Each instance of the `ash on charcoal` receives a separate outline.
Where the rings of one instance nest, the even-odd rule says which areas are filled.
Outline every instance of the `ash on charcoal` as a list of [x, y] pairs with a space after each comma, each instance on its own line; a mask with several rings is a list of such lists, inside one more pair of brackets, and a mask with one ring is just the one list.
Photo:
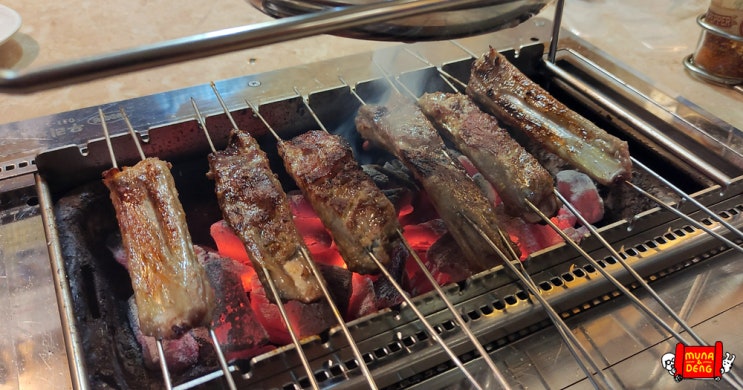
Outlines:
[[604, 205], [603, 200], [600, 196], [595, 184], [586, 174], [573, 170], [564, 170], [557, 173], [556, 177], [557, 189], [577, 211], [580, 215], [584, 217], [589, 224], [593, 224], [602, 220], [604, 216]]

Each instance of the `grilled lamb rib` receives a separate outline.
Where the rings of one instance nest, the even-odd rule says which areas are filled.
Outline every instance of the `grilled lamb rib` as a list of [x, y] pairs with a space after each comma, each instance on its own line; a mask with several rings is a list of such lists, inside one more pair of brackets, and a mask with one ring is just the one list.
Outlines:
[[549, 172], [544, 169], [535, 158], [522, 147], [500, 126], [495, 118], [481, 111], [468, 96], [460, 94], [447, 94], [438, 92], [425, 94], [418, 100], [418, 104], [426, 115], [434, 122], [441, 132], [455, 144], [457, 148], [470, 158], [476, 167], [494, 187], [504, 203], [506, 212], [511, 216], [523, 218], [529, 222], [537, 222], [542, 220], [527, 205], [525, 200], [530, 201], [549, 217], [553, 216], [557, 211], [559, 204], [553, 192], [553, 180]]
[[351, 271], [363, 274], [379, 273], [377, 265], [370, 257], [368, 252], [372, 252], [383, 265], [388, 266], [393, 251], [401, 250], [401, 243], [397, 233], [399, 225], [395, 208], [371, 179], [358, 165], [347, 142], [340, 137], [321, 131], [310, 131], [285, 142], [279, 143], [278, 151], [283, 159], [286, 168], [326, 227], [331, 233], [340, 253]]
[[169, 164], [156, 158], [146, 158], [132, 167], [113, 168], [103, 172], [104, 184], [108, 187], [119, 225], [138, 312], [140, 326], [144, 334], [158, 338], [170, 339], [176, 338], [193, 327], [205, 326], [210, 324], [215, 302], [214, 291], [209, 283], [203, 268], [198, 262], [185, 219], [185, 213], [178, 197]]
[[[238, 130], [232, 130], [229, 145], [222, 151], [218, 151], [209, 155], [210, 170], [208, 176], [215, 181], [215, 190], [224, 219], [243, 243], [250, 258], [263, 285], [268, 286], [266, 278], [271, 277], [277, 288], [282, 299], [298, 300], [307, 303], [319, 299], [322, 295], [322, 291], [303, 254], [302, 248], [305, 244], [294, 223], [287, 197], [274, 173], [270, 169], [266, 156], [257, 143], [251, 136]], [[270, 275], [265, 275], [262, 269], [264, 265]]]
[[445, 146], [442, 139], [418, 107], [396, 94], [390, 100], [386, 106], [366, 105], [361, 107], [355, 120], [357, 129], [362, 136], [373, 143], [386, 149], [402, 161], [422, 185], [442, 219], [475, 270], [484, 270], [498, 264], [493, 250], [463, 216], [473, 221], [504, 253], [508, 253], [506, 245], [513, 245], [502, 240], [498, 232], [498, 222], [490, 203], [481, 192], [477, 186], [468, 176], [459, 162], [451, 159], [445, 151]]
[[611, 135], [577, 113], [571, 110], [523, 74], [502, 55], [492, 48], [488, 52], [474, 62], [466, 93], [502, 122], [524, 133], [549, 151], [557, 155], [588, 175], [601, 184], [608, 185], [630, 179], [632, 174], [630, 157], [627, 143]]

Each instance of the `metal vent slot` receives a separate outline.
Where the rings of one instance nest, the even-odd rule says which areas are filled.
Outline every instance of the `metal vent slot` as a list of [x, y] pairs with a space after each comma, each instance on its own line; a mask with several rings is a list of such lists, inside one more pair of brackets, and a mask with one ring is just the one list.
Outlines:
[[36, 170], [36, 163], [34, 157], [24, 157], [18, 159], [6, 161], [5, 160], [3, 165], [0, 165], [0, 180], [13, 177], [35, 172]]

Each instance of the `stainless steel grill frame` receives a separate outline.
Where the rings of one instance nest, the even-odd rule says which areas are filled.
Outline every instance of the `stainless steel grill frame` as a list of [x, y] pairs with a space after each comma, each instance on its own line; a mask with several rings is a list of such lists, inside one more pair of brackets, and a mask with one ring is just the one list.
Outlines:
[[[726, 147], [740, 137], [740, 131], [672, 98], [659, 103], [655, 89], [632, 71], [624, 68], [577, 38], [563, 33], [560, 56], [562, 67], [581, 68], [583, 80], [604, 82], [591, 92], [610, 93], [612, 102], [634, 103], [629, 120], [577, 86], [564, 81], [562, 87], [587, 105], [632, 129], [639, 128], [631, 121], [638, 118], [667, 137], [655, 138], [640, 132], [632, 133], [660, 155], [670, 159], [702, 185], [696, 197], [725, 216], [736, 226], [740, 226], [739, 149]], [[53, 205], [52, 191], [100, 172], [102, 166], [108, 166], [94, 108], [3, 126], [1, 132], [28, 130], [46, 141], [23, 157], [4, 162], [1, 184], [6, 193], [26, 191], [37, 161], [42, 174], [36, 181], [41, 200], [60, 305], [75, 386], [87, 388], [83, 359], [68, 310], [71, 297], [64, 295], [64, 271], [54, 247], [54, 226], [49, 214]], [[372, 54], [324, 63], [305, 69], [291, 69], [218, 82], [233, 113], [251, 128], [262, 128], [246, 108], [243, 98], [262, 102], [261, 112], [288, 135], [312, 121], [291, 123], [285, 114], [301, 106], [293, 91], [295, 86], [315, 99], [343, 88], [334, 76], [341, 75], [350, 83], [371, 87], [379, 77], [369, 65]], [[624, 221], [602, 228], [602, 234], [611, 242], [624, 247], [622, 254], [646, 277], [653, 280], [715, 261], [725, 250], [714, 238], [676, 219], [672, 214], [653, 208], [631, 223]], [[450, 286], [445, 290], [469, 320], [476, 332], [497, 357], [516, 342], [531, 338], [548, 328], [541, 312], [499, 267], [473, 278], [466, 286]], [[417, 336], [421, 329], [405, 309], [385, 312], [350, 323], [356, 339], [371, 355], [375, 373], [385, 385], [396, 386], [430, 383], [426, 372], [440, 369], [448, 384], [457, 384], [455, 370], [440, 365], [446, 360], [434, 346]], [[207, 85], [114, 103], [110, 107], [124, 107], [132, 116], [133, 125], [148, 137], [147, 154], [178, 159], [205, 153], [206, 145], [186, 104], [190, 96], [198, 100], [212, 129], [227, 128]], [[584, 265], [568, 247], [563, 246], [535, 255], [528, 268], [552, 304], [568, 319], [615, 301], [614, 289]], [[241, 385], [286, 388], [301, 382], [302, 370], [288, 348], [255, 359], [244, 376], [235, 376]], [[328, 387], [350, 387], [364, 380], [342, 366], [351, 356], [343, 348], [344, 340], [334, 331], [328, 340], [306, 340], [306, 352], [315, 359]], [[476, 54], [489, 46], [526, 52], [549, 39], [549, 24], [537, 18], [513, 30], [459, 41]], [[422, 310], [439, 326], [448, 343], [466, 357], [472, 350], [446, 317], [442, 304], [430, 295], [417, 299]], [[470, 57], [452, 44], [415, 44], [414, 49], [452, 73], [465, 69]], [[395, 73], [407, 75], [432, 69], [398, 50], [376, 55], [394, 58]], [[138, 157], [123, 135], [125, 129], [113, 118], [117, 156], [135, 161]], [[606, 263], [606, 269], [617, 270], [595, 240], [587, 240], [582, 246]], [[563, 383], [552, 383], [553, 377], [544, 376], [551, 386], [564, 387], [580, 382], [580, 378], [568, 376]], [[48, 124], [62, 121], [72, 125], [55, 129]], [[657, 346], [657, 342], [639, 347], [639, 353]], [[290, 368], [277, 376], [273, 370], [278, 366]], [[10, 208], [38, 210], [33, 204]], [[79, 172], [80, 179], [69, 177], [69, 172]], [[707, 220], [707, 224], [720, 231], [717, 223]], [[398, 341], [390, 341], [391, 334], [400, 334]], [[692, 213], [693, 208], [683, 204], [684, 211]], [[226, 133], [215, 138], [224, 142]], [[68, 165], [57, 171], [61, 161]], [[467, 363], [476, 366], [477, 358]]]

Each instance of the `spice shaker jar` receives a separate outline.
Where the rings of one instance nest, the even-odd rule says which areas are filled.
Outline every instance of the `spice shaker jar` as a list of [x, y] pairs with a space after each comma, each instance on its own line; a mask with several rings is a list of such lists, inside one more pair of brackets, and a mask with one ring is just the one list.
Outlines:
[[695, 53], [687, 57], [684, 62], [688, 70], [705, 80], [716, 83], [730, 85], [743, 84], [743, 0], [711, 0], [710, 6], [705, 14], [697, 18], [697, 22], [702, 28], [698, 44]]

